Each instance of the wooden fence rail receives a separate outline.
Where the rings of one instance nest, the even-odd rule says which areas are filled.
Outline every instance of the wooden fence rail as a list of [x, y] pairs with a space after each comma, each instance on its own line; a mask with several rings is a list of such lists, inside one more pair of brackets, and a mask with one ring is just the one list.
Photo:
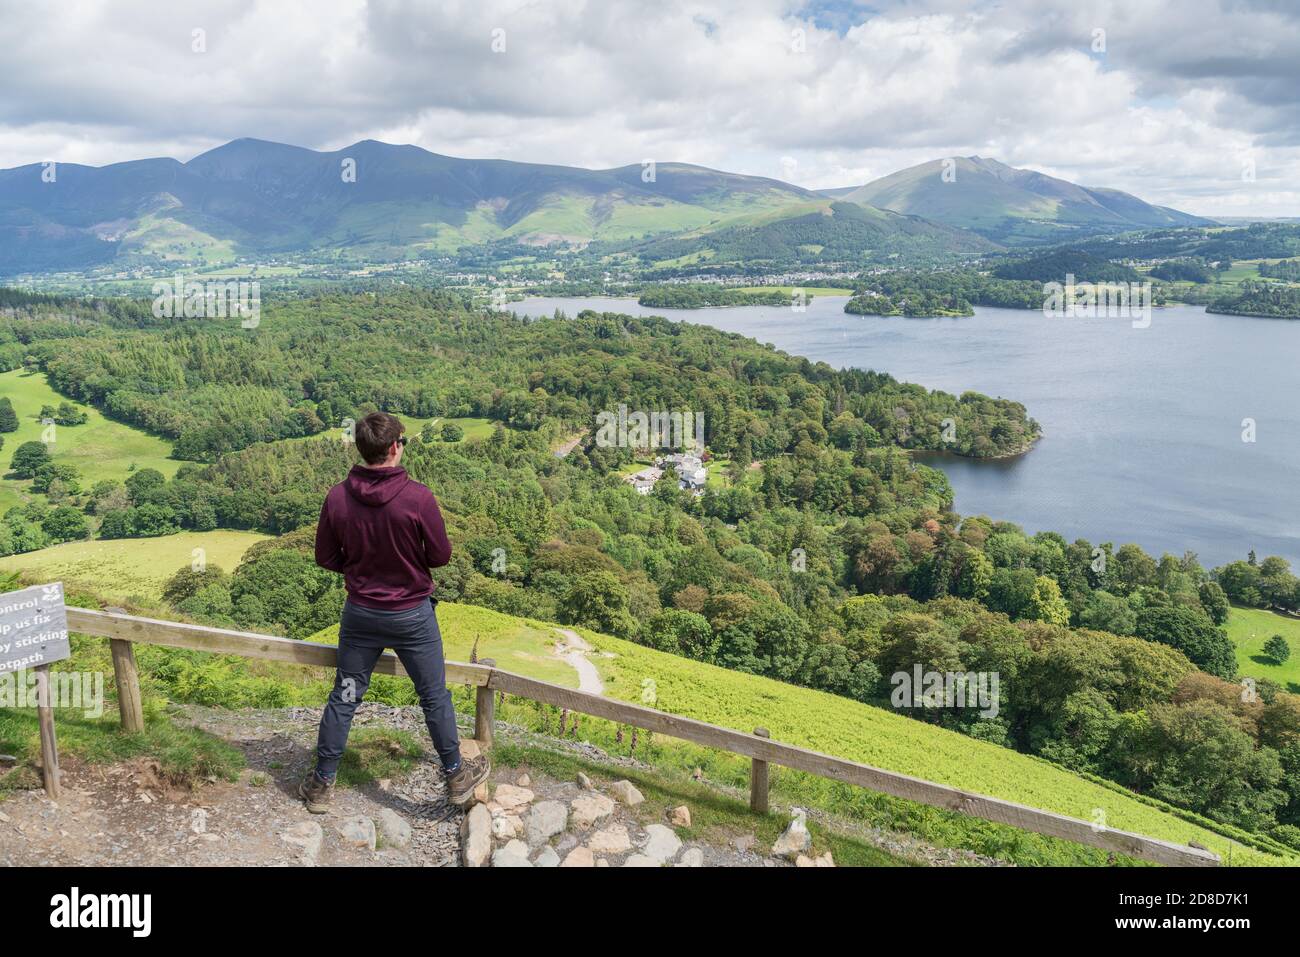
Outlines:
[[[476, 738], [486, 746], [491, 744], [495, 692], [503, 692], [751, 758], [751, 807], [762, 812], [767, 806], [768, 764], [774, 764], [944, 809], [1161, 864], [1179, 866], [1218, 866], [1220, 857], [1210, 851], [1098, 826], [1086, 821], [882, 769], [771, 740], [764, 728], [747, 733], [498, 670], [493, 663], [467, 664], [448, 661], [446, 669], [448, 683], [476, 687]], [[204, 626], [144, 618], [131, 615], [70, 607], [67, 611], [69, 631], [111, 639], [123, 728], [142, 727], [141, 704], [132, 642], [329, 668], [335, 668], [337, 649], [333, 646]], [[396, 655], [385, 651], [375, 670], [380, 674], [406, 675]]]

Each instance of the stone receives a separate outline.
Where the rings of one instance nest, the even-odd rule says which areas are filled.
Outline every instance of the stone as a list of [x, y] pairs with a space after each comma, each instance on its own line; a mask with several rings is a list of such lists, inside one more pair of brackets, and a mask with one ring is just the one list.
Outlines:
[[608, 860], [602, 858], [597, 860], [596, 867], [610, 867]]
[[516, 780], [516, 785], [521, 788], [529, 788], [531, 784], [531, 779], [527, 773], [522, 773]]
[[280, 834], [281, 840], [299, 849], [303, 861], [312, 865], [316, 864], [323, 838], [323, 831], [319, 823], [312, 821], [305, 821], [294, 825]]
[[589, 790], [593, 790], [594, 786], [590, 778], [584, 773], [580, 771], [577, 774], [577, 783], [583, 788]]
[[659, 859], [642, 854], [632, 854], [623, 863], [622, 867], [659, 867], [663, 865], [663, 861]]
[[492, 848], [492, 818], [485, 805], [476, 803], [465, 817], [463, 852], [466, 867], [482, 867], [487, 864]]
[[485, 781], [476, 786], [473, 795], [473, 800], [479, 803], [487, 803], [490, 796], [488, 784]]
[[374, 821], [367, 817], [358, 815], [346, 819], [336, 826], [338, 831], [345, 843], [355, 847], [365, 847], [372, 851], [376, 848], [377, 834]]
[[531, 810], [526, 820], [527, 843], [534, 846], [546, 842], [551, 837], [564, 831], [568, 821], [568, 807], [560, 801], [549, 800], [537, 803]]
[[526, 788], [522, 788], [508, 784], [502, 784], [497, 786], [493, 795], [493, 802], [504, 810], [510, 810], [521, 807], [532, 802], [535, 797], [534, 792]]
[[495, 851], [492, 855], [492, 867], [533, 867], [528, 858], [528, 846], [518, 839], [509, 842], [503, 847]]
[[505, 840], [520, 836], [523, 832], [523, 826], [522, 821], [518, 816], [502, 814], [491, 818], [491, 833], [494, 838]]
[[828, 851], [820, 857], [816, 859], [815, 863], [817, 867], [835, 867], [831, 852]]
[[691, 825], [691, 817], [689, 808], [684, 805], [672, 809], [670, 813], [670, 822], [675, 827], [689, 828]]
[[534, 867], [558, 867], [561, 863], [558, 853], [549, 845], [543, 848], [536, 856], [533, 860]]
[[620, 824], [611, 826], [596, 832], [588, 839], [587, 846], [595, 853], [617, 854], [630, 850], [632, 845], [626, 827]]
[[772, 850], [772, 855], [793, 860], [801, 853], [809, 849], [811, 842], [811, 837], [806, 825], [806, 813], [802, 809], [796, 808], [791, 822], [783, 833], [774, 844]]
[[560, 865], [562, 867], [596, 867], [593, 852], [588, 848], [580, 846], [571, 850], [563, 860]]
[[610, 785], [609, 789], [613, 796], [628, 807], [635, 807], [644, 801], [644, 797], [638, 789], [628, 780], [621, 780]]
[[661, 824], [652, 824], [645, 826], [648, 839], [641, 853], [659, 862], [663, 863], [675, 857], [682, 846], [681, 841], [671, 829]]
[[390, 808], [383, 808], [379, 813], [377, 822], [379, 831], [386, 847], [404, 848], [409, 845], [412, 837], [412, 827], [405, 819]]
[[570, 832], [566, 832], [560, 836], [553, 846], [561, 856], [565, 855], [579, 845], [579, 841], [578, 837]]
[[481, 749], [476, 739], [461, 739], [459, 745], [462, 758], [473, 758], [481, 755]]
[[814, 860], [803, 854], [799, 854], [795, 860], [795, 866], [798, 868], [813, 868], [817, 866]]
[[682, 852], [675, 867], [702, 867], [704, 862], [703, 851], [699, 848], [688, 848]]
[[573, 825], [580, 829], [586, 829], [613, 813], [615, 806], [614, 802], [607, 796], [597, 793], [578, 797], [571, 802]]
[[744, 853], [752, 849], [756, 843], [756, 837], [753, 835], [741, 835], [733, 839], [732, 843], [739, 852]]

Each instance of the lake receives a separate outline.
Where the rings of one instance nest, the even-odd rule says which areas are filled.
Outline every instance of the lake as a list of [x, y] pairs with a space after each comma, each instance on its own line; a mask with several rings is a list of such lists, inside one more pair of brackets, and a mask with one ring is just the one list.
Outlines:
[[[1206, 314], [1204, 307], [1180, 306], [1154, 310], [1149, 328], [1135, 328], [1128, 319], [1046, 319], [1037, 311], [978, 308], [970, 318], [918, 319], [853, 316], [843, 313], [844, 297], [815, 299], [801, 315], [786, 307], [745, 307], [674, 310], [644, 308], [628, 298], [532, 298], [509, 306], [520, 313], [543, 316], [558, 308], [571, 315], [585, 309], [671, 317], [740, 333], [831, 366], [884, 370], [897, 378], [958, 394], [969, 389], [1022, 402], [1046, 433], [1030, 452], [1013, 460], [987, 461], [929, 455], [920, 458], [946, 471], [955, 490], [957, 511], [1014, 521], [1030, 532], [1053, 529], [1071, 540], [1136, 542], [1154, 555], [1194, 550], [1208, 567], [1243, 557], [1252, 548], [1261, 556], [1279, 554], [1300, 565], [1300, 322]], [[1255, 420], [1255, 442], [1242, 441], [1243, 419]]]

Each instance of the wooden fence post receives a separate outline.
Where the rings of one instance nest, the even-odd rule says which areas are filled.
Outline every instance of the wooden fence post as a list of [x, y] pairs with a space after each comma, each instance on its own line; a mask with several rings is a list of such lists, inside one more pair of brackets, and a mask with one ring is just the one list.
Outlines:
[[[751, 786], [750, 807], [752, 812], [759, 814], [767, 814], [769, 805], [769, 766], [767, 761], [754, 758], [751, 761]], [[770, 738], [770, 733], [767, 728], [757, 727], [754, 731], [755, 736], [763, 738]]]
[[42, 664], [35, 667], [37, 686], [38, 715], [44, 787], [47, 795], [51, 800], [57, 800], [60, 796], [60, 775], [48, 664]]
[[[491, 747], [493, 741], [495, 708], [495, 692], [485, 684], [476, 687], [475, 696], [475, 738], [483, 748]], [[492, 659], [483, 659], [478, 663], [490, 667], [494, 667], [496, 662]]]
[[118, 697], [122, 729], [129, 732], [141, 732], [144, 728], [141, 693], [137, 666], [132, 642], [124, 639], [110, 639], [110, 645]]

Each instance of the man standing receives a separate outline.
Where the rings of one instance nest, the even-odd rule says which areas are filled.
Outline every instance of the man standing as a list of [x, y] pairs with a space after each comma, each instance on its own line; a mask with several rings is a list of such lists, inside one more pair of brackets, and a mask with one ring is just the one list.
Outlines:
[[336, 678], [319, 727], [316, 766], [300, 786], [300, 795], [311, 813], [327, 813], [338, 768], [355, 712], [368, 687], [373, 668], [385, 647], [393, 648], [414, 683], [432, 740], [441, 760], [453, 803], [465, 805], [491, 769], [487, 757], [461, 758], [451, 693], [446, 687], [444, 658], [429, 569], [448, 564], [452, 550], [436, 499], [427, 487], [412, 480], [399, 464], [407, 441], [402, 423], [392, 415], [376, 411], [355, 424], [355, 444], [365, 464], [353, 466], [346, 480], [331, 489], [322, 505], [314, 552], [318, 566], [344, 574], [347, 597], [340, 624]]

